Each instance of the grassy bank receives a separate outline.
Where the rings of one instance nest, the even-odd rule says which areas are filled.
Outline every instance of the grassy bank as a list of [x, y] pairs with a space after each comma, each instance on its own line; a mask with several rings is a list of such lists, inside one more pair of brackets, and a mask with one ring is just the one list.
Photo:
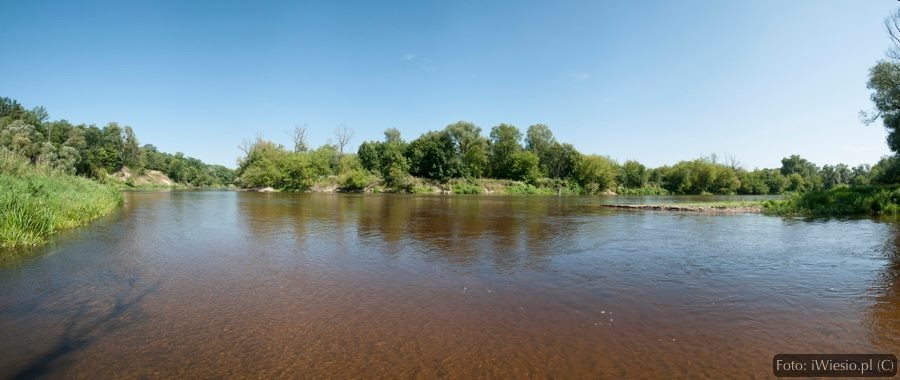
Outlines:
[[827, 190], [813, 191], [791, 195], [786, 200], [770, 201], [764, 202], [763, 206], [765, 214], [778, 215], [815, 215], [820, 216], [888, 214], [893, 215], [900, 214], [900, 186], [896, 185], [889, 186], [841, 186]]
[[51, 235], [60, 230], [85, 224], [112, 211], [124, 202], [122, 196], [113, 185], [106, 185], [81, 177], [60, 173], [43, 167], [31, 165], [25, 160], [8, 153], [0, 153], [0, 233], [0, 248], [12, 248], [34, 246], [44, 243]]

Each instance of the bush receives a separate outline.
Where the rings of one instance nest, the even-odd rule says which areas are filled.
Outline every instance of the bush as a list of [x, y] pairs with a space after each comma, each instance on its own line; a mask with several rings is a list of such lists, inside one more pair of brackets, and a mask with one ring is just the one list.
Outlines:
[[556, 194], [556, 191], [552, 189], [542, 188], [537, 187], [531, 184], [518, 183], [513, 185], [506, 188], [505, 191], [507, 194], [514, 195], [547, 195]]
[[467, 182], [463, 182], [459, 183], [452, 184], [452, 192], [455, 194], [481, 194], [482, 190], [482, 187], [476, 184]]
[[893, 215], [900, 213], [900, 186], [860, 186], [852, 187], [843, 185], [827, 190], [818, 190], [794, 194], [782, 201], [771, 201], [764, 203], [764, 211], [769, 214], [840, 215], [887, 214]]
[[372, 175], [364, 169], [355, 169], [343, 175], [340, 181], [340, 189], [343, 191], [357, 192], [365, 190], [368, 187], [372, 180]]

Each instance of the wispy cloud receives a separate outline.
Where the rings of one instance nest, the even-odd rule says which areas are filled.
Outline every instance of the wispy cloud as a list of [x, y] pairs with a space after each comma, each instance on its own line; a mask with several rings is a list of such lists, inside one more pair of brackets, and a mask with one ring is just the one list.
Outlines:
[[432, 59], [412, 53], [406, 53], [400, 56], [403, 61], [410, 62], [413, 67], [419, 66], [417, 67], [424, 71], [431, 72], [436, 71], [437, 67]]

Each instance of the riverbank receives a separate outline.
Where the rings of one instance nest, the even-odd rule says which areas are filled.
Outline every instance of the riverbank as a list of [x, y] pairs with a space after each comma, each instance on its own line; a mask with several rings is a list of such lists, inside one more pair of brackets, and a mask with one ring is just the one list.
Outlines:
[[40, 245], [46, 242], [50, 236], [61, 230], [82, 225], [107, 214], [123, 203], [123, 197], [114, 186], [97, 182], [86, 178], [60, 173], [48, 168], [30, 164], [25, 160], [9, 154], [0, 154], [0, 188], [5, 189], [0, 195], [0, 248], [9, 249]]
[[[563, 180], [541, 179], [532, 184], [520, 181], [496, 179], [456, 179], [446, 182], [442, 182], [414, 177], [408, 177], [400, 184], [391, 185], [380, 179], [373, 176], [363, 181], [347, 176], [330, 176], [317, 179], [314, 183], [305, 190], [296, 192], [316, 193], [391, 193], [409, 194], [484, 195], [571, 195], [588, 194], [576, 184]], [[257, 187], [253, 188], [237, 188], [236, 191], [263, 192], [295, 192], [271, 187]], [[618, 195], [614, 192], [609, 190], [595, 193], [593, 195]]]

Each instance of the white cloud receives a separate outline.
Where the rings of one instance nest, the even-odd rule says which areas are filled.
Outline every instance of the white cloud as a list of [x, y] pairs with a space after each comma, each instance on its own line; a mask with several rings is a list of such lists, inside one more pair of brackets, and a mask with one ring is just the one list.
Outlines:
[[416, 58], [416, 54], [412, 53], [406, 53], [402, 55], [402, 59], [407, 61], [412, 60]]

